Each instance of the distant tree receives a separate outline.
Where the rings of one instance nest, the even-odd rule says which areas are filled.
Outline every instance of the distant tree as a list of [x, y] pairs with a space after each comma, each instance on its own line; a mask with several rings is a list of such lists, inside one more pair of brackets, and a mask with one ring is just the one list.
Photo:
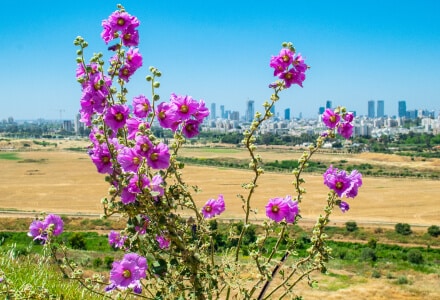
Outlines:
[[436, 225], [433, 225], [429, 227], [427, 231], [429, 235], [433, 236], [434, 237], [438, 237], [440, 234], [440, 227]]
[[356, 222], [352, 221], [349, 221], [345, 223], [346, 227], [346, 230], [350, 232], [354, 232], [354, 231], [358, 230], [358, 227]]
[[410, 224], [405, 223], [397, 223], [395, 226], [395, 231], [400, 234], [405, 235], [410, 235], [412, 233]]
[[422, 264], [424, 260], [422, 254], [419, 250], [415, 249], [410, 249], [407, 254], [407, 258], [410, 263], [417, 264]]

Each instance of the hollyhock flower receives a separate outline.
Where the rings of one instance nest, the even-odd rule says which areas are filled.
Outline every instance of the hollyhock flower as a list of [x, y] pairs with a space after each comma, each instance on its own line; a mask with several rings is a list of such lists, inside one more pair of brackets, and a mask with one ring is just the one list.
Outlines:
[[36, 240], [40, 240], [44, 243], [47, 239], [46, 225], [43, 221], [39, 220], [35, 220], [30, 224], [29, 231], [27, 234], [28, 236], [33, 238], [34, 242]]
[[298, 52], [298, 54], [294, 59], [292, 63], [292, 64], [297, 71], [300, 72], [304, 73], [307, 70], [308, 66], [308, 65], [304, 63], [304, 60], [302, 56]]
[[52, 226], [52, 233], [55, 237], [56, 236], [60, 235], [63, 231], [64, 223], [60, 216], [52, 214], [48, 214], [43, 222], [46, 228], [46, 229], [50, 227], [48, 226]]
[[117, 160], [120, 164], [122, 168], [125, 172], [130, 172], [137, 173], [137, 171], [142, 162], [142, 158], [135, 150], [135, 149], [127, 147], [123, 147], [117, 156]]
[[125, 63], [134, 71], [135, 71], [140, 68], [143, 64], [143, 60], [142, 56], [139, 52], [139, 50], [138, 48], [130, 47], [126, 54], [126, 61]]
[[349, 198], [353, 198], [358, 194], [358, 189], [362, 184], [362, 176], [357, 170], [353, 170], [349, 176], [344, 170], [339, 171], [337, 168], [334, 168], [331, 165], [328, 170], [323, 174], [324, 178], [324, 184], [326, 185], [336, 193], [340, 197], [344, 196]]
[[124, 187], [121, 193], [121, 202], [125, 205], [127, 205], [136, 202], [136, 200], [137, 192], [133, 192], [128, 189], [130, 188]]
[[202, 209], [202, 213], [205, 218], [208, 219], [220, 214], [225, 211], [225, 204], [224, 200], [223, 195], [219, 195], [217, 199], [209, 199], [205, 204]]
[[113, 167], [111, 159], [111, 155], [109, 150], [107, 144], [103, 143], [102, 145], [95, 145], [91, 152], [90, 156], [92, 161], [95, 165], [96, 166], [99, 173], [111, 173], [113, 169], [112, 167]]
[[138, 96], [133, 98], [133, 102], [134, 114], [136, 117], [143, 118], [147, 117], [148, 115], [152, 110], [150, 102], [144, 95], [140, 95]]
[[147, 176], [148, 175], [142, 174], [134, 174], [132, 178], [131, 177], [127, 186], [128, 190], [133, 193], [141, 193], [144, 189], [150, 185], [150, 181]]
[[358, 170], [354, 170], [350, 173], [349, 177], [352, 183], [352, 185], [351, 189], [348, 190], [345, 197], [352, 198], [356, 197], [358, 193], [358, 189], [362, 184], [362, 174], [357, 171]]
[[129, 82], [130, 77], [134, 74], [135, 70], [136, 69], [131, 68], [129, 65], [125, 64], [119, 69], [118, 77], [127, 82]]
[[128, 134], [127, 137], [129, 139], [135, 139], [136, 135], [139, 131], [140, 125], [144, 126], [145, 130], [146, 129], [150, 128], [150, 124], [143, 121], [142, 119], [134, 117], [129, 117], [126, 122]]
[[148, 165], [154, 169], [165, 169], [169, 167], [170, 163], [170, 155], [168, 147], [163, 143], [159, 143], [159, 144], [153, 147], [148, 157], [147, 158]]
[[140, 22], [136, 17], [132, 16], [125, 12], [121, 11], [116, 11], [111, 14], [107, 20], [103, 20], [102, 23], [103, 30], [101, 34], [102, 39], [104, 40], [107, 45], [109, 41], [119, 37], [119, 31], [124, 32], [128, 32], [132, 31], [139, 26]]
[[344, 201], [340, 201], [340, 203], [338, 205], [343, 213], [344, 213], [349, 210], [349, 205], [348, 203]]
[[149, 185], [150, 185], [151, 192], [152, 191], [158, 194], [158, 196], [163, 196], [164, 192], [164, 188], [162, 187], [163, 179], [161, 175], [157, 174], [158, 175], [153, 176]]
[[173, 93], [170, 98], [171, 102], [171, 104], [175, 106], [174, 110], [176, 114], [178, 117], [179, 121], [182, 121], [189, 120], [193, 114], [197, 111], [198, 105], [197, 101], [196, 101], [190, 96], [183, 96], [177, 95]]
[[125, 242], [126, 241], [128, 237], [126, 236], [120, 236], [122, 235], [118, 232], [112, 230], [108, 235], [108, 241], [111, 246], [115, 248], [120, 248], [121, 250], [124, 246]]
[[278, 76], [286, 70], [286, 66], [283, 63], [282, 58], [281, 60], [279, 56], [272, 56], [271, 60], [270, 61], [270, 67], [274, 69], [274, 76]]
[[351, 123], [347, 122], [343, 121], [345, 122], [340, 122], [337, 129], [338, 133], [346, 139], [348, 139], [352, 136], [353, 132], [353, 126]]
[[118, 105], [120, 104], [116, 105], [110, 106], [106, 113], [104, 119], [105, 123], [113, 130], [116, 131], [120, 128], [124, 127], [125, 124], [129, 114], [129, 110], [128, 106], [124, 105]]
[[184, 121], [184, 125], [182, 128], [182, 132], [185, 137], [190, 138], [191, 138], [198, 135], [199, 134], [199, 130], [200, 122], [197, 120], [192, 119], [185, 122]]
[[147, 136], [139, 135], [135, 137], [136, 144], [135, 147], [135, 151], [140, 155], [146, 158], [148, 158], [154, 146]]
[[156, 241], [158, 242], [160, 250], [161, 249], [165, 249], [169, 248], [170, 244], [170, 240], [165, 238], [163, 235], [156, 235]]
[[285, 84], [285, 87], [288, 88], [293, 84], [297, 84], [302, 87], [302, 83], [305, 79], [305, 74], [300, 72], [298, 72], [292, 68], [292, 69], [289, 70], [280, 74], [279, 77], [280, 79], [284, 80]]
[[349, 113], [351, 112], [347, 113], [344, 115], [344, 120], [348, 122], [352, 122], [354, 118], [354, 117], [353, 113]]
[[294, 51], [293, 53], [290, 49], [284, 48], [282, 48], [278, 56], [280, 63], [284, 68], [288, 68], [289, 65], [293, 63], [293, 61]]
[[122, 33], [122, 41], [123, 45], [127, 47], [134, 46], [138, 46], [139, 42], [139, 33], [135, 28], [134, 26], [131, 26], [124, 31]]
[[162, 102], [157, 106], [156, 111], [156, 115], [158, 120], [161, 127], [170, 129], [175, 132], [180, 123], [177, 117], [177, 115], [175, 111], [175, 106], [171, 105], [170, 103]]
[[280, 197], [275, 197], [277, 198], [271, 198], [266, 206], [266, 215], [271, 219], [276, 222], [280, 222], [287, 216], [291, 209], [285, 199]]
[[198, 106], [196, 111], [193, 115], [193, 117], [201, 123], [203, 122], [204, 118], [206, 118], [210, 114], [209, 110], [206, 106], [205, 102], [202, 100], [201, 99], [198, 103]]
[[323, 122], [328, 128], [333, 129], [336, 127], [340, 120], [340, 118], [339, 114], [336, 114], [333, 110], [329, 109], [326, 109], [322, 116], [322, 120]]
[[134, 253], [124, 254], [123, 260], [119, 261], [114, 261], [112, 265], [112, 269], [110, 272], [110, 282], [117, 288], [123, 289], [138, 286], [141, 279], [146, 278], [146, 274], [147, 264], [146, 259]]
[[299, 211], [298, 202], [291, 199], [291, 196], [286, 196], [285, 200], [287, 204], [288, 208], [288, 212], [286, 214], [285, 219], [286, 223], [294, 223], [296, 219], [296, 217], [299, 213]]

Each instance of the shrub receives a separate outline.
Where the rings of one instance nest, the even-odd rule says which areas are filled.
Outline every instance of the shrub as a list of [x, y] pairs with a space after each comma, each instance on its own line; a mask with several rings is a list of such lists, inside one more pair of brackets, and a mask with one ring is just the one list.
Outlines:
[[346, 227], [346, 230], [350, 232], [354, 232], [354, 231], [358, 230], [358, 227], [356, 222], [352, 221], [349, 221], [345, 223]]
[[374, 238], [372, 238], [368, 241], [367, 246], [372, 249], [376, 249], [377, 244], [377, 240]]
[[404, 284], [408, 284], [409, 282], [409, 281], [406, 276], [400, 276], [397, 280], [397, 284], [403, 285]]
[[98, 257], [94, 259], [92, 263], [94, 268], [100, 267], [103, 263], [102, 259]]
[[112, 268], [112, 264], [114, 260], [114, 258], [110, 256], [106, 256], [104, 259], [104, 264], [106, 267], [106, 268], [110, 269]]
[[440, 227], [436, 225], [433, 225], [429, 227], [427, 231], [429, 235], [433, 236], [434, 237], [438, 237], [440, 234]]
[[68, 244], [74, 249], [82, 250], [86, 250], [86, 243], [84, 237], [82, 233], [73, 233], [68, 239]]
[[372, 249], [368, 247], [364, 248], [363, 248], [361, 252], [361, 259], [365, 261], [376, 261], [377, 259], [376, 253], [375, 253], [374, 249]]
[[376, 270], [373, 270], [372, 275], [371, 274], [372, 278], [380, 278], [381, 276], [381, 275], [380, 271]]
[[423, 261], [423, 257], [421, 251], [420, 251], [416, 249], [410, 249], [407, 254], [407, 258], [410, 263], [417, 264], [422, 264], [424, 260]]
[[412, 233], [410, 224], [405, 223], [397, 223], [395, 226], [395, 231], [400, 234], [403, 235], [410, 235]]

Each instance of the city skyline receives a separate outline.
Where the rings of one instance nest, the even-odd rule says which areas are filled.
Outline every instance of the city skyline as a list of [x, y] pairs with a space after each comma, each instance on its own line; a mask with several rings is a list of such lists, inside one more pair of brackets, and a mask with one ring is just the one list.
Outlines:
[[[333, 106], [342, 105], [362, 116], [367, 114], [367, 100], [385, 100], [385, 115], [397, 115], [399, 100], [405, 100], [408, 108], [439, 111], [440, 90], [435, 88], [440, 78], [440, 61], [437, 57], [440, 49], [440, 20], [437, 16], [440, 9], [440, 1], [421, 1], [416, 5], [409, 1], [400, 1], [396, 4], [382, 1], [371, 1], [366, 3], [315, 1], [294, 4], [291, 8], [292, 19], [288, 14], [281, 17], [278, 8], [268, 1], [224, 1], [220, 2], [200, 1], [173, 1], [161, 2], [128, 0], [121, 2], [129, 12], [140, 19], [140, 51], [144, 58], [144, 65], [128, 83], [129, 97], [152, 94], [145, 80], [150, 64], [162, 70], [161, 87], [157, 90], [164, 102], [172, 92], [204, 99], [207, 104], [216, 103], [232, 111], [245, 112], [247, 99], [254, 99], [255, 111], [261, 111], [263, 103], [270, 98], [271, 90], [267, 87], [274, 79], [269, 63], [270, 57], [278, 54], [282, 41], [292, 41], [311, 67], [307, 72], [303, 88], [296, 86], [280, 94], [281, 99], [276, 105], [279, 113], [290, 107], [291, 116], [314, 117], [327, 100], [331, 99]], [[102, 51], [107, 60], [107, 45], [100, 39], [101, 21], [116, 9], [117, 0], [98, 3], [83, 0], [63, 3], [51, 0], [42, 3], [26, 0], [5, 3], [2, 21], [4, 43], [0, 49], [0, 62], [5, 70], [0, 75], [4, 87], [0, 99], [1, 105], [0, 120], [13, 116], [16, 120], [42, 118], [48, 119], [73, 118], [78, 111], [81, 94], [79, 84], [75, 81], [76, 57], [73, 41], [77, 35], [83, 36], [90, 44], [85, 53], [87, 60], [95, 52]]]

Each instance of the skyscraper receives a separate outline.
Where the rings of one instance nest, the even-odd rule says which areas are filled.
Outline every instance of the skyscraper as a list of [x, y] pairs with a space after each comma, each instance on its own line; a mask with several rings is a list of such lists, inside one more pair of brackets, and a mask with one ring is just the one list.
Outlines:
[[212, 119], [216, 119], [216, 103], [212, 103], [211, 105], [210, 118]]
[[290, 108], [286, 108], [284, 111], [284, 119], [286, 120], [290, 120]]
[[375, 102], [374, 100], [370, 100], [369, 102], [368, 100], [368, 118], [374, 118], [375, 116]]
[[255, 111], [254, 110], [254, 101], [252, 100], [248, 100], [247, 102], [246, 109], [246, 113], [245, 118], [246, 122], [252, 122], [254, 118]]
[[326, 107], [324, 108], [328, 109], [326, 108], [331, 109], [332, 107], [332, 101], [331, 100], [327, 100], [326, 103]]
[[385, 114], [384, 113], [384, 100], [378, 100], [377, 103], [377, 113], [376, 117], [381, 118], [382, 116], [383, 118]]
[[225, 112], [225, 107], [224, 105], [220, 105], [220, 117], [223, 119], [227, 119]]
[[406, 115], [406, 101], [404, 100], [400, 100], [402, 101], [398, 101], [398, 117], [405, 117]]

